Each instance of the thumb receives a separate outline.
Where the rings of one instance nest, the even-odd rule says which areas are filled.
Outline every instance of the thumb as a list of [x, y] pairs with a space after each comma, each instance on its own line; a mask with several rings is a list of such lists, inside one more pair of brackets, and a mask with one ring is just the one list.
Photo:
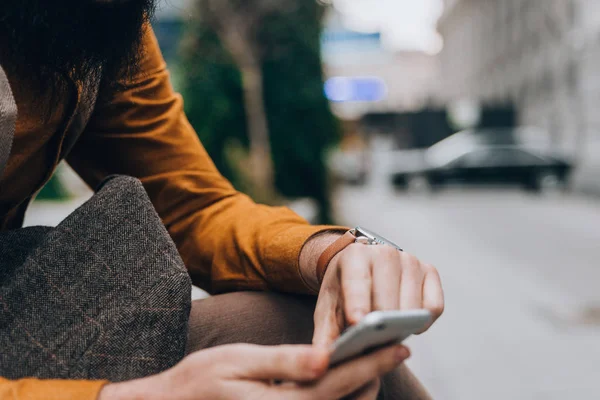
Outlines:
[[340, 336], [343, 324], [344, 325], [343, 316], [334, 302], [329, 299], [323, 299], [323, 301], [319, 303], [315, 311], [314, 324], [313, 345], [327, 348]]
[[313, 336], [313, 345], [322, 348], [328, 348], [340, 335], [341, 331], [339, 325], [335, 319], [333, 318], [327, 318], [323, 320], [315, 321], [315, 328]]
[[257, 380], [272, 380], [311, 381], [320, 377], [326, 372], [329, 362], [329, 352], [325, 349], [321, 349], [306, 345], [261, 346], [253, 345], [233, 345], [231, 351], [238, 354], [230, 359], [235, 360], [236, 368], [236, 377]]

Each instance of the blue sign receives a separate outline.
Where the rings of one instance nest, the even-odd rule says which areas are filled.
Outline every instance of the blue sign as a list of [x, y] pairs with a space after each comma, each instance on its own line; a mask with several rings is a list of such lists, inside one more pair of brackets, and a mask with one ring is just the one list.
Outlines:
[[326, 81], [325, 86], [325, 94], [328, 99], [333, 102], [375, 102], [383, 100], [387, 94], [387, 88], [385, 83], [381, 78], [375, 77], [333, 77]]
[[377, 43], [381, 42], [381, 33], [363, 33], [352, 31], [327, 31], [327, 30], [322, 33], [321, 37], [322, 43], [329, 43], [352, 42], [357, 42], [364, 41]]

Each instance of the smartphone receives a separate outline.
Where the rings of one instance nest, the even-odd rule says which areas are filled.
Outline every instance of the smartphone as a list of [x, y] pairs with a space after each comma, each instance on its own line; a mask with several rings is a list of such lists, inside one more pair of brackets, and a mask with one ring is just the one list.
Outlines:
[[332, 354], [330, 358], [330, 366], [334, 366], [367, 353], [378, 348], [400, 343], [411, 335], [425, 329], [432, 319], [431, 313], [427, 310], [407, 310], [405, 311], [377, 311], [369, 313], [357, 324], [346, 330], [336, 341], [332, 346]]

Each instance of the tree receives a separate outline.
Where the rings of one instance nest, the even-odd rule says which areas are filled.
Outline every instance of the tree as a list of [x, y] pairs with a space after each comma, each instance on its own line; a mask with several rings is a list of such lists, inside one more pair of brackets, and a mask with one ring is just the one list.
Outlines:
[[283, 10], [288, 0], [255, 0], [251, 1], [237, 0], [199, 0], [200, 11], [204, 21], [212, 28], [217, 35], [221, 43], [227, 50], [239, 69], [241, 75], [246, 119], [250, 148], [250, 159], [251, 177], [257, 191], [269, 194], [274, 193], [274, 175], [267, 117], [264, 102], [264, 94], [263, 89], [264, 83], [262, 67], [264, 51], [262, 44], [258, 37], [261, 21], [267, 16], [275, 12]]
[[339, 139], [339, 128], [336, 120], [333, 116], [323, 90], [324, 82], [320, 44], [321, 22], [325, 9], [314, 1], [298, 0], [296, 6], [281, 13], [272, 14], [264, 19], [261, 40], [267, 49], [264, 66], [265, 81], [265, 99], [272, 136], [273, 155], [275, 167], [275, 181], [278, 191], [288, 197], [301, 197], [308, 196], [314, 198], [320, 206], [319, 220], [324, 223], [331, 223], [329, 194], [325, 158], [325, 151]]
[[230, 55], [221, 45], [216, 33], [200, 19], [194, 19], [186, 25], [182, 46], [180, 72], [180, 84], [185, 102], [185, 110], [189, 120], [219, 171], [238, 188], [245, 189], [243, 180], [236, 171], [237, 166], [230, 160], [230, 149], [232, 142], [244, 148], [249, 148], [246, 117], [240, 73]]
[[[238, 46], [252, 40], [252, 56], [247, 54], [248, 49], [238, 49], [248, 60], [246, 65], [259, 69], [250, 74], [242, 66], [242, 56], [234, 56], [233, 44], [225, 45], [224, 32], [227, 28], [217, 28], [214, 21], [210, 24], [206, 18], [227, 22], [226, 17], [214, 18], [214, 11], [196, 14], [185, 29], [185, 39], [182, 53], [183, 91], [186, 102], [186, 112], [205, 146], [220, 170], [239, 187], [241, 183], [239, 161], [231, 156], [232, 143], [238, 143], [252, 152], [252, 142], [257, 143], [251, 127], [253, 118], [258, 112], [248, 115], [248, 109], [259, 110], [247, 104], [261, 98], [263, 135], [257, 142], [262, 142], [260, 161], [267, 159], [273, 167], [269, 182], [274, 182], [277, 192], [286, 197], [312, 197], [319, 202], [322, 222], [330, 222], [324, 152], [337, 138], [337, 126], [323, 93], [323, 80], [320, 56], [320, 33], [323, 8], [311, 0], [279, 0], [276, 4], [263, 0], [247, 0], [242, 3], [226, 0], [238, 8], [221, 11], [222, 15], [237, 15], [229, 22], [236, 25], [236, 33], [231, 34]], [[252, 90], [253, 95], [248, 94], [248, 74], [261, 79], [260, 87]], [[211, 5], [220, 0], [198, 0], [199, 10]], [[250, 21], [239, 22], [247, 15]], [[247, 35], [239, 34], [252, 31]]]

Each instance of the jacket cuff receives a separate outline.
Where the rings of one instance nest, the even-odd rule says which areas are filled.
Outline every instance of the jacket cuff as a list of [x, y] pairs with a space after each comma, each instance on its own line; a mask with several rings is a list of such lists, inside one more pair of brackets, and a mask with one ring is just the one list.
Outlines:
[[296, 225], [286, 229], [273, 237], [265, 251], [265, 260], [268, 271], [278, 271], [274, 276], [269, 277], [268, 281], [278, 289], [290, 292], [304, 294], [315, 294], [314, 290], [307, 284], [300, 270], [300, 266], [299, 262], [300, 254], [304, 246], [310, 239], [319, 234], [327, 232], [338, 233], [344, 233], [350, 229], [342, 226], [326, 226]]
[[25, 399], [36, 400], [96, 400], [103, 386], [110, 382], [106, 381], [66, 380], [49, 380], [27, 379], [22, 379], [17, 381], [13, 382], [13, 392], [15, 400]]

